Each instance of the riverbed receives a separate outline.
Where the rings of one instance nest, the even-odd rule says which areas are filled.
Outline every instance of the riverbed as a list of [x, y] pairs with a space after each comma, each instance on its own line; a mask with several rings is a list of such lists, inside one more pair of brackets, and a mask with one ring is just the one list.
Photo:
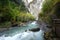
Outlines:
[[[36, 22], [35, 20], [34, 22], [30, 23], [25, 26], [19, 27], [15, 27], [1, 33], [0, 31], [0, 33], [1, 37], [0, 35], [0, 40], [44, 40], [44, 31], [42, 30], [35, 32], [29, 31], [29, 29], [38, 28], [39, 27], [37, 23]], [[27, 30], [26, 32], [24, 31]]]

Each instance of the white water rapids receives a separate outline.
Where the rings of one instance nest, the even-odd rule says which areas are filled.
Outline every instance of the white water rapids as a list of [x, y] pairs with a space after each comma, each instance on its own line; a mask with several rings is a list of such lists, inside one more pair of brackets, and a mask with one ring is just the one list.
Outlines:
[[[44, 35], [44, 31], [41, 30], [37, 32], [35, 32], [30, 31], [24, 32], [20, 33], [22, 32], [18, 32], [19, 31], [31, 28], [35, 27], [36, 22], [34, 22], [32, 23], [27, 26], [22, 28], [21, 26], [21, 28], [17, 28], [13, 30], [12, 29], [12, 33], [17, 32], [17, 34], [14, 35], [13, 33], [13, 36], [5, 36], [5, 35], [4, 33], [1, 37], [0, 35], [0, 40], [44, 40], [43, 35]], [[42, 6], [43, 0], [23, 0], [25, 4], [25, 5], [28, 9], [31, 14], [35, 16], [36, 20], [38, 20], [38, 15], [41, 10]], [[9, 32], [11, 31], [7, 31]], [[15, 30], [15, 31], [14, 32], [14, 30]], [[10, 34], [11, 34], [11, 33], [10, 33]]]
[[13, 36], [11, 36], [5, 37], [4, 34], [1, 38], [0, 36], [0, 40], [44, 40], [43, 37], [43, 31], [41, 30], [38, 32], [34, 33], [29, 31], [27, 32], [19, 33]]
[[[0, 36], [0, 40], [44, 40], [43, 34], [44, 35], [44, 31], [41, 30], [37, 32], [32, 32], [32, 31], [29, 31], [27, 30], [27, 32], [18, 32], [16, 31], [16, 29], [14, 29], [16, 33], [17, 32], [15, 35], [13, 34], [13, 36], [9, 36], [10, 35], [6, 36], [6, 34], [3, 35], [1, 36]], [[36, 25], [36, 21], [33, 22], [31, 24], [28, 25], [27, 29], [28, 29], [28, 27], [32, 25], [32, 27]], [[20, 28], [18, 29], [18, 28], [17, 28], [18, 31], [21, 31], [21, 29], [24, 30], [25, 28], [22, 27], [22, 28]], [[14, 34], [14, 31], [13, 30], [9, 31], [10, 32], [13, 31]], [[12, 33], [10, 33], [11, 35]], [[20, 29], [20, 30], [19, 29]]]

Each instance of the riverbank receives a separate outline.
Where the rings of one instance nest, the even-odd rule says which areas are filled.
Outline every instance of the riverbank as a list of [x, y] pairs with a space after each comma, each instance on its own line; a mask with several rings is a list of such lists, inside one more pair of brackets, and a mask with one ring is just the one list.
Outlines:
[[24, 22], [14, 23], [14, 25], [10, 23], [12, 22], [10, 22], [0, 24], [0, 32], [6, 31], [12, 29], [13, 28], [20, 27], [24, 27], [28, 24], [33, 22], [31, 21], [27, 22]]
[[0, 33], [1, 36], [5, 34], [10, 35], [11, 36], [16, 34], [19, 33], [30, 31], [33, 32], [37, 32], [41, 29], [38, 28], [38, 24], [36, 24], [36, 21], [31, 22], [33, 23], [30, 22], [26, 24], [28, 25], [24, 26], [16, 27], [5, 28], [1, 28], [2, 30]]

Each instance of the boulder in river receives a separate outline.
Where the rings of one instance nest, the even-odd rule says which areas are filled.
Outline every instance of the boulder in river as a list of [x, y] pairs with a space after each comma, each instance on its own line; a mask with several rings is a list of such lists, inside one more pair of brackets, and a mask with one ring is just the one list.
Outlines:
[[29, 31], [35, 32], [40, 31], [40, 28], [35, 28], [33, 29], [29, 29]]

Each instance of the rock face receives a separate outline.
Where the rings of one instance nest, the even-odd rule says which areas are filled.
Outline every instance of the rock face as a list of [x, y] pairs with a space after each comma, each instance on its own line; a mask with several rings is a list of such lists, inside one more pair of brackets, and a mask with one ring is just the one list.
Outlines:
[[60, 38], [60, 19], [53, 19], [53, 31], [54, 31], [56, 36]]
[[35, 28], [33, 29], [29, 29], [29, 31], [35, 32], [40, 31], [40, 28]]
[[23, 2], [24, 2], [26, 7], [29, 11], [36, 19], [37, 21], [38, 19], [38, 14], [40, 13], [42, 6], [42, 4], [44, 0], [23, 0]]

